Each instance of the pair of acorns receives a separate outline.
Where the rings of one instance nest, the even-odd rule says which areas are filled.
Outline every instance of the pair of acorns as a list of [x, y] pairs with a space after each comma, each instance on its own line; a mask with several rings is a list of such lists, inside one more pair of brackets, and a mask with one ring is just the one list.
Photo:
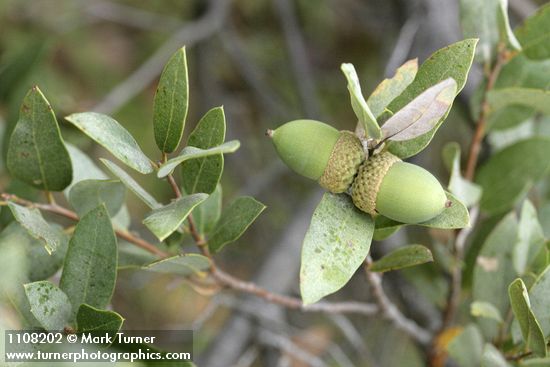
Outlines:
[[351, 131], [339, 131], [324, 123], [312, 120], [296, 120], [287, 123], [274, 130], [269, 130], [267, 134], [272, 138], [279, 157], [294, 171], [304, 176], [318, 181], [319, 185], [333, 193], [346, 193], [350, 194], [356, 207], [373, 216], [380, 214], [399, 222], [413, 224], [429, 220], [440, 214], [446, 206], [447, 200], [446, 194], [437, 179], [428, 171], [418, 166], [404, 162], [396, 156], [384, 150], [368, 157], [359, 138]]

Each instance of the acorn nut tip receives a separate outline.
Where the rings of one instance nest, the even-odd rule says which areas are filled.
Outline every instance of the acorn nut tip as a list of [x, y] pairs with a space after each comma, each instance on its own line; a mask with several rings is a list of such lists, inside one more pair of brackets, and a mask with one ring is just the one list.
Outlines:
[[443, 189], [435, 177], [421, 167], [404, 162], [389, 152], [381, 152], [366, 159], [362, 144], [356, 135], [348, 131], [339, 131], [324, 123], [312, 120], [296, 120], [287, 123], [267, 133], [272, 139], [278, 154], [285, 163], [296, 172], [304, 176], [318, 181], [321, 186], [333, 193], [347, 192], [350, 187], [353, 202], [359, 209], [372, 215], [380, 214], [397, 221], [411, 224], [424, 222], [440, 214], [447, 205], [447, 198]]
[[388, 152], [384, 152], [368, 159], [361, 167], [352, 187], [352, 197], [355, 204], [360, 209], [373, 215], [381, 214], [391, 219], [404, 223], [415, 224], [429, 220], [441, 213], [446, 206], [447, 200], [446, 194], [437, 179], [428, 171], [418, 166], [402, 161]]

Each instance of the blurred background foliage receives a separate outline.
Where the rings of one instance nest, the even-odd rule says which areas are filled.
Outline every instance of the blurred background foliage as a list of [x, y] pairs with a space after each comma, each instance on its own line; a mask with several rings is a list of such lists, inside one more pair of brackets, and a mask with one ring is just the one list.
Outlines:
[[[418, 57], [420, 61], [439, 48], [463, 38], [459, 25], [459, 5], [457, 0], [238, 0], [231, 1], [179, 0], [148, 1], [132, 0], [0, 0], [0, 130], [4, 137], [3, 154], [23, 96], [32, 85], [39, 85], [56, 111], [64, 139], [97, 158], [109, 155], [62, 119], [70, 113], [93, 110], [111, 114], [134, 135], [148, 156], [159, 155], [153, 139], [152, 104], [157, 78], [165, 61], [180, 45], [189, 44], [190, 110], [186, 135], [203, 114], [213, 106], [224, 105], [227, 118], [227, 139], [239, 139], [243, 144], [236, 154], [226, 156], [225, 173], [222, 180], [225, 203], [242, 194], [254, 196], [269, 208], [238, 242], [222, 253], [220, 261], [224, 268], [279, 292], [297, 294], [300, 245], [319, 194], [316, 184], [289, 171], [277, 158], [270, 142], [264, 136], [264, 131], [296, 118], [315, 118], [341, 129], [353, 130], [356, 124], [340, 63], [352, 62], [358, 71], [365, 95], [407, 59]], [[113, 307], [126, 318], [125, 329], [195, 328], [196, 351], [208, 366], [223, 360], [244, 365], [305, 365], [285, 352], [284, 343], [273, 334], [285, 336], [314, 356], [329, 355], [333, 366], [420, 366], [424, 363], [418, 348], [381, 319], [305, 314], [285, 310], [245, 297], [215, 294], [218, 289], [208, 289], [168, 277], [128, 270], [120, 272]], [[448, 283], [442, 270], [449, 266], [449, 247], [432, 248], [437, 262], [387, 276], [388, 293], [407, 307], [403, 312], [428, 328], [437, 328], [436, 309], [444, 306]], [[441, 160], [441, 149], [447, 141], [458, 141], [465, 149], [473, 131], [469, 103], [483, 72], [478, 63], [472, 70], [469, 81], [430, 147], [414, 158], [415, 162], [431, 170], [445, 184], [449, 181]], [[373, 248], [374, 256], [406, 243], [429, 243], [429, 237], [444, 245], [450, 233], [406, 228]], [[513, 26], [533, 12], [544, 1], [510, 0], [510, 18]], [[332, 298], [367, 300], [369, 296], [363, 277], [359, 276]], [[11, 182], [2, 165], [0, 169], [0, 189], [32, 199], [38, 194], [32, 189]], [[505, 130], [490, 139], [491, 146], [500, 147], [508, 140], [531, 132], [531, 126], [523, 123], [511, 133]], [[167, 203], [172, 192], [151, 177], [143, 177], [140, 182], [160, 200]], [[130, 194], [126, 199], [132, 216], [142, 217], [148, 209]], [[497, 220], [477, 229], [472, 243], [480, 243]], [[130, 227], [148, 239], [153, 238], [138, 221]], [[541, 210], [543, 224], [550, 222], [550, 205]], [[3, 209], [0, 227], [9, 215]], [[2, 310], [2, 317], [10, 318], [10, 310]]]

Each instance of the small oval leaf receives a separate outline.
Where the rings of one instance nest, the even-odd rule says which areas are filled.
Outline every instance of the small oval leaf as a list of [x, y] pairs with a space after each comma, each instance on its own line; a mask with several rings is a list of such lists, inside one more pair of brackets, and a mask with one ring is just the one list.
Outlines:
[[70, 190], [75, 184], [81, 181], [89, 179], [107, 179], [108, 177], [92, 160], [88, 155], [72, 144], [67, 143], [66, 146], [70, 156], [72, 164], [73, 178], [71, 183], [64, 191], [65, 196], [68, 198]]
[[219, 220], [212, 232], [209, 238], [208, 242], [210, 250], [215, 253], [222, 249], [227, 244], [236, 241], [256, 219], [266, 207], [263, 204], [251, 197], [244, 196], [238, 198], [223, 211]]
[[536, 209], [532, 203], [528, 200], [525, 200], [522, 207], [518, 231], [518, 237], [514, 249], [513, 258], [514, 267], [518, 275], [523, 275], [527, 270], [531, 264], [535, 261], [537, 256], [543, 248], [546, 241], [543, 230], [539, 221]]
[[546, 175], [550, 169], [550, 139], [538, 137], [518, 142], [494, 154], [478, 171], [476, 182], [482, 187], [483, 192], [480, 204], [481, 209], [492, 215], [501, 213], [512, 208], [522, 197], [531, 186]]
[[423, 245], [410, 245], [399, 248], [385, 255], [380, 259], [374, 262], [370, 265], [369, 270], [375, 272], [385, 272], [414, 266], [434, 261], [431, 251]]
[[[518, 228], [518, 222], [514, 213], [510, 213], [501, 220], [494, 228], [484, 242], [476, 259], [473, 276], [473, 300], [491, 303], [498, 309], [501, 315], [505, 315], [508, 311], [509, 307], [509, 301], [507, 295], [507, 287], [512, 282], [515, 277], [515, 272], [513, 268], [511, 257]], [[497, 335], [498, 331], [498, 325], [495, 321], [487, 319], [479, 319], [478, 322], [485, 336], [489, 338]]]
[[220, 184], [218, 184], [216, 190], [202, 203], [195, 208], [192, 213], [197, 227], [200, 233], [205, 234], [210, 233], [213, 229], [217, 223], [221, 215], [222, 207], [222, 188]]
[[522, 280], [518, 278], [510, 284], [508, 291], [511, 305], [514, 315], [518, 321], [525, 343], [534, 353], [537, 357], [546, 357], [547, 353], [546, 348], [546, 343], [544, 335], [540, 326], [531, 308], [529, 297], [526, 286]]
[[504, 322], [503, 321], [500, 311], [492, 304], [490, 302], [478, 301], [474, 301], [470, 306], [470, 312], [472, 316], [477, 317], [482, 317], [492, 319], [500, 323]]
[[460, 166], [460, 157], [461, 153], [459, 144], [455, 142], [447, 143], [443, 150], [443, 158], [450, 172], [450, 178], [448, 186], [449, 191], [459, 199], [467, 207], [471, 207], [478, 203], [481, 197], [482, 190], [478, 185], [462, 177]]
[[71, 189], [69, 196], [69, 201], [71, 205], [75, 210], [80, 218], [101, 204], [105, 204], [111, 217], [115, 216], [119, 211], [124, 203], [126, 187], [120, 181], [110, 180], [84, 180], [75, 184]]
[[130, 133], [114, 119], [106, 115], [93, 112], [87, 112], [83, 113], [77, 113], [66, 117], [65, 119], [74, 125], [91, 138], [110, 152], [128, 166], [143, 174], [147, 174], [153, 171], [150, 161], [142, 151], [138, 144]]
[[369, 252], [374, 228], [374, 221], [369, 215], [358, 210], [347, 195], [337, 195], [326, 193], [313, 214], [310, 226], [306, 234], [302, 248], [300, 278], [300, 285], [302, 300], [307, 305], [318, 301], [322, 298], [341, 289], [349, 280], [364, 261]]
[[383, 137], [393, 141], [403, 141], [410, 140], [424, 134], [433, 129], [436, 125], [447, 113], [455, 97], [457, 85], [453, 78], [448, 78], [427, 89], [387, 120], [382, 127]]
[[[182, 164], [181, 169], [182, 186], [185, 192], [189, 194], [200, 192], [210, 194], [214, 191], [221, 177], [224, 166], [224, 157], [221, 153], [216, 155], [202, 158], [188, 160]], [[200, 120], [187, 141], [187, 145], [193, 147], [206, 150], [221, 145], [225, 141], [226, 123], [223, 107], [217, 107], [208, 111]]]
[[79, 308], [76, 316], [77, 330], [80, 333], [87, 333], [91, 332], [96, 333], [102, 333], [101, 336], [105, 333], [113, 334], [119, 331], [123, 323], [124, 319], [121, 315], [115, 312], [99, 309], [83, 303]]
[[85, 303], [93, 307], [104, 308], [109, 303], [114, 290], [116, 277], [117, 255], [117, 242], [106, 207], [103, 204], [88, 212], [78, 223], [70, 241], [59, 286], [67, 295], [73, 307], [73, 318], [81, 304]]
[[505, 358], [502, 354], [496, 347], [489, 343], [486, 343], [483, 350], [481, 361], [481, 367], [511, 367], [507, 362]]
[[183, 222], [195, 207], [208, 198], [208, 194], [198, 193], [193, 195], [184, 196], [163, 207], [154, 210], [146, 216], [143, 222], [157, 237], [160, 241], [164, 240], [180, 227]]
[[544, 114], [550, 114], [550, 91], [542, 89], [517, 87], [511, 87], [507, 88], [496, 89], [488, 92], [487, 99], [492, 110], [495, 111], [511, 105], [518, 105], [530, 107]]
[[[448, 78], [452, 78], [456, 81], [457, 85], [456, 93], [458, 94], [462, 89], [466, 81], [473, 59], [477, 42], [477, 39], [468, 39], [454, 43], [441, 49], [432, 54], [419, 68], [414, 81], [410, 84], [400, 96], [393, 100], [388, 109], [393, 112], [398, 111], [431, 86], [432, 86]], [[406, 158], [415, 155], [424, 149], [430, 142], [443, 120], [442, 118], [434, 128], [424, 135], [411, 140], [400, 142], [388, 142], [388, 150], [401, 158]]]
[[26, 259], [26, 264], [17, 264], [18, 269], [25, 273], [26, 277], [31, 281], [36, 281], [46, 279], [52, 276], [59, 270], [63, 263], [67, 247], [68, 239], [63, 233], [61, 228], [52, 227], [53, 231], [58, 231], [60, 239], [60, 244], [55, 252], [49, 254], [40, 241], [30, 235], [27, 230], [20, 225], [16, 220], [7, 226], [0, 234], [0, 250], [5, 250], [10, 247], [23, 251]]
[[197, 254], [185, 254], [183, 255], [179, 255], [163, 259], [156, 261], [142, 267], [142, 269], [154, 272], [172, 274], [181, 276], [198, 275], [204, 274], [204, 271], [208, 269], [211, 265], [210, 261], [207, 257]]
[[524, 21], [524, 22], [521, 26], [517, 28], [516, 33], [517, 37], [523, 48], [523, 53], [528, 57], [537, 60], [541, 60], [550, 58], [550, 30], [549, 26], [550, 22], [550, 4], [546, 4], [537, 10], [537, 12]]
[[550, 303], [550, 266], [548, 266], [541, 274], [536, 281], [534, 285], [530, 288], [529, 295], [531, 306], [531, 308], [540, 324], [544, 335], [550, 335], [550, 309], [548, 306]]
[[39, 282], [29, 283], [24, 285], [25, 291], [31, 308], [31, 312], [45, 330], [50, 331], [56, 331], [63, 330], [69, 323], [71, 316], [71, 304], [67, 296], [64, 292], [48, 281], [37, 281]]
[[43, 243], [47, 252], [51, 254], [52, 252], [56, 250], [63, 240], [61, 234], [47, 223], [42, 216], [39, 210], [35, 208], [29, 208], [16, 204], [12, 202], [8, 202], [8, 205], [15, 219], [27, 230], [29, 234]]
[[221, 145], [207, 149], [202, 149], [191, 146], [186, 146], [178, 156], [169, 160], [160, 166], [157, 175], [160, 178], [165, 177], [172, 173], [177, 166], [189, 160], [209, 157], [221, 154], [232, 153], [236, 151], [240, 146], [240, 142], [236, 140], [232, 140]]
[[359, 121], [362, 125], [369, 138], [377, 139], [381, 138], [381, 131], [375, 117], [369, 107], [362, 94], [358, 76], [353, 65], [348, 63], [341, 64], [341, 69], [347, 79], [352, 108]]
[[13, 176], [30, 185], [39, 189], [51, 191], [61, 191], [71, 184], [72, 176], [72, 167], [70, 157], [63, 141], [55, 115], [49, 103], [38, 87], [34, 86], [26, 95], [21, 106], [19, 119], [10, 137], [7, 154], [7, 168]]
[[148, 206], [152, 209], [157, 209], [163, 206], [154, 198], [134, 180], [131, 176], [118, 166], [112, 162], [106, 159], [101, 159], [102, 163], [108, 168], [110, 172], [114, 175], [131, 191]]
[[377, 118], [383, 114], [389, 104], [405, 90], [414, 79], [418, 70], [418, 59], [413, 59], [407, 61], [397, 69], [393, 77], [383, 80], [372, 93], [367, 100], [367, 104], [370, 108], [373, 115]]
[[185, 124], [188, 108], [188, 98], [189, 90], [187, 64], [185, 46], [173, 54], [167, 63], [161, 75], [158, 87], [155, 95], [153, 107], [153, 119], [154, 133], [156, 144], [162, 152], [169, 153], [173, 152], [178, 146], [181, 140]]

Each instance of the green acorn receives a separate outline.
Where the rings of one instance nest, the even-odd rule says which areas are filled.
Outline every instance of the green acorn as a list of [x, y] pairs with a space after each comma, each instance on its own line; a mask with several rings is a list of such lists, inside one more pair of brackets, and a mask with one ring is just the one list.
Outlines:
[[411, 224], [424, 222], [440, 214], [445, 207], [447, 200], [444, 190], [434, 176], [423, 168], [405, 162], [388, 152], [377, 153], [365, 160], [365, 154], [360, 140], [350, 131], [339, 131], [328, 125], [314, 120], [296, 120], [285, 124], [273, 131], [269, 129], [268, 134], [272, 138], [277, 151], [282, 160], [297, 173], [318, 181], [321, 186], [333, 193], [350, 192], [354, 203], [359, 209], [374, 216], [380, 214], [397, 221]]
[[366, 159], [360, 139], [350, 131], [339, 131], [324, 123], [312, 120], [295, 120], [285, 124], [275, 130], [269, 130], [267, 134], [272, 137], [276, 150], [283, 161], [296, 172], [304, 176], [318, 181], [321, 186], [327, 190], [334, 193], [346, 192], [352, 183], [360, 165]]
[[403, 161], [389, 152], [384, 152], [371, 157], [362, 164], [352, 186], [352, 198], [354, 203], [359, 209], [372, 215], [381, 214], [389, 218], [400, 222], [414, 224], [429, 220], [441, 213], [445, 207], [447, 200], [446, 194], [437, 179], [428, 171], [418, 166]]

